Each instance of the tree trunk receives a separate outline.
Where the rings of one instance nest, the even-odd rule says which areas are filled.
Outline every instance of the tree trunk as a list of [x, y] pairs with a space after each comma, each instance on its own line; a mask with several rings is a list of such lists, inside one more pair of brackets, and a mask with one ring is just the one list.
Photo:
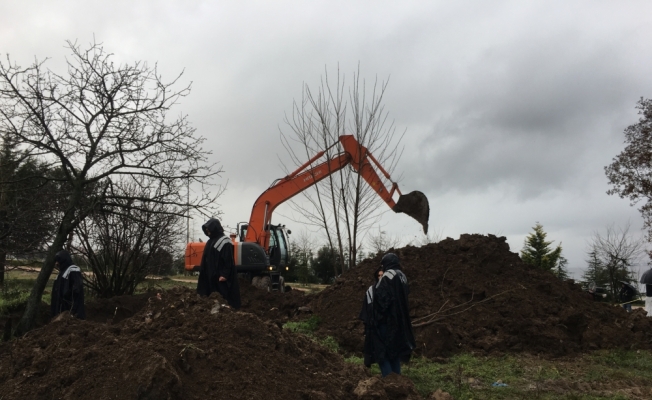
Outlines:
[[82, 185], [76, 184], [70, 200], [68, 208], [63, 217], [57, 233], [52, 244], [49, 248], [47, 254], [35, 283], [27, 300], [26, 308], [18, 324], [14, 333], [15, 336], [21, 336], [33, 328], [42, 298], [43, 293], [54, 268], [54, 259], [57, 252], [62, 250], [68, 236], [74, 229], [75, 214], [79, 211], [80, 205], [82, 201]]
[[47, 284], [54, 267], [54, 259], [57, 252], [61, 250], [68, 234], [60, 228], [52, 244], [49, 248], [45, 259], [43, 263], [39, 274], [28, 298], [26, 308], [13, 335], [17, 336], [21, 336], [33, 328], [41, 301], [43, 292]]

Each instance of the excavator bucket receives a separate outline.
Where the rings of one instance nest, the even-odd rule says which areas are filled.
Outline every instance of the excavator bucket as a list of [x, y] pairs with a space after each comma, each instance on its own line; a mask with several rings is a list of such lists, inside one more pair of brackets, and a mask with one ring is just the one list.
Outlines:
[[429, 211], [429, 203], [427, 198], [421, 191], [414, 191], [400, 196], [396, 204], [393, 208], [393, 211], [397, 213], [404, 213], [412, 217], [422, 225], [424, 233], [427, 234], [428, 229]]

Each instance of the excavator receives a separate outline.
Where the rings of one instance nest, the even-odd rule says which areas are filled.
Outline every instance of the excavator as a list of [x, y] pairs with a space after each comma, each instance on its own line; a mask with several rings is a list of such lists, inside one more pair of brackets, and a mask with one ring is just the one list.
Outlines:
[[[272, 291], [285, 291], [283, 271], [287, 271], [290, 258], [288, 236], [291, 232], [283, 225], [273, 225], [271, 221], [273, 212], [279, 205], [334, 173], [349, 165], [366, 181], [394, 212], [408, 214], [422, 225], [424, 233], [428, 231], [429, 208], [428, 200], [422, 192], [416, 191], [403, 195], [395, 182], [370, 152], [351, 135], [342, 135], [338, 141], [325, 150], [321, 151], [286, 177], [277, 180], [255, 200], [248, 223], [242, 222], [237, 225], [237, 232], [230, 235], [234, 248], [234, 260], [238, 273], [246, 276], [254, 286]], [[185, 270], [190, 271], [198, 271], [200, 265], [205, 243], [201, 242], [194, 242], [187, 245], [185, 255]], [[343, 150], [338, 155], [311, 167], [315, 163], [331, 148], [339, 142]], [[377, 170], [391, 183], [391, 187], [387, 187], [380, 177]], [[397, 193], [398, 199], [393, 201]]]

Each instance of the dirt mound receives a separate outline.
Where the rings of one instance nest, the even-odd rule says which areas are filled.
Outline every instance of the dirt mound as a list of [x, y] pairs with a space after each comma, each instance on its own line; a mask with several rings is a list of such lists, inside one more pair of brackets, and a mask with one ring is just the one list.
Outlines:
[[285, 293], [275, 292], [270, 292], [254, 287], [250, 283], [240, 280], [240, 287], [242, 304], [241, 311], [248, 312], [256, 315], [265, 320], [273, 321], [281, 324], [286, 322], [293, 317], [297, 315], [299, 307], [305, 306], [311, 298], [300, 291], [294, 290]]
[[78, 320], [64, 317], [0, 347], [0, 399], [109, 399], [189, 399], [222, 398], [245, 399], [256, 398], [279, 399], [295, 398], [312, 399], [336, 399], [357, 398], [354, 392], [360, 381], [369, 378], [368, 372], [361, 367], [346, 363], [343, 359], [305, 337], [280, 329], [277, 323], [263, 320], [250, 312], [237, 312], [219, 305], [224, 302], [216, 293], [208, 298], [200, 298], [191, 289], [179, 288], [148, 297], [140, 311], [118, 322], [110, 323]]
[[[0, 315], [0, 328], [2, 332], [0, 336], [3, 340], [8, 340], [11, 336], [12, 331], [18, 324], [25, 309], [26, 303], [24, 303], [19, 306], [9, 310], [7, 314], [3, 315]], [[36, 328], [40, 327], [48, 323], [50, 319], [50, 305], [42, 301], [39, 306], [34, 324]]]
[[132, 295], [128, 295], [118, 296], [107, 299], [93, 299], [85, 303], [86, 316], [88, 321], [107, 323], [111, 324], [118, 323], [127, 318], [129, 318], [141, 311], [147, 304], [149, 298], [156, 295], [156, 292], [147, 292], [142, 294]]
[[359, 382], [353, 393], [361, 400], [412, 400], [423, 399], [416, 390], [412, 381], [408, 378], [401, 375], [391, 374], [384, 378], [375, 376]]
[[[410, 304], [413, 323], [423, 325], [414, 328], [419, 352], [429, 357], [448, 356], [461, 350], [481, 352], [523, 351], [536, 354], [563, 355], [591, 349], [610, 348], [650, 348], [652, 341], [652, 323], [641, 310], [630, 313], [610, 305], [594, 302], [574, 283], [561, 281], [549, 273], [534, 269], [523, 263], [517, 254], [510, 252], [504, 237], [476, 235], [462, 235], [459, 240], [448, 239], [419, 248], [409, 246], [395, 251], [401, 259], [401, 265], [410, 282]], [[373, 271], [380, 265], [380, 256], [366, 261], [336, 280], [335, 284], [323, 291], [312, 300], [311, 307], [321, 319], [320, 333], [334, 336], [345, 350], [359, 352], [363, 344], [363, 328], [358, 316], [366, 288], [371, 284]]]

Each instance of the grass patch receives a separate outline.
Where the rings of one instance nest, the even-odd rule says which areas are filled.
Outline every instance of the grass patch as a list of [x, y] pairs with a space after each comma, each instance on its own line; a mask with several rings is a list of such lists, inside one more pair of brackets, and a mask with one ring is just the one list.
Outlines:
[[286, 284], [290, 286], [294, 289], [302, 291], [311, 294], [318, 293], [330, 285], [319, 284], [303, 283], [298, 283], [292, 282], [290, 283], [286, 282]]
[[[652, 394], [652, 352], [615, 350], [594, 353], [567, 359], [547, 360], [524, 354], [486, 357], [462, 354], [450, 358], [447, 363], [436, 363], [423, 358], [417, 358], [402, 367], [402, 372], [413, 381], [417, 390], [425, 396], [438, 389], [448, 392], [458, 400], [473, 399], [555, 399], [580, 400], [607, 399], [613, 400], [630, 398], [629, 393], [642, 393], [644, 397]], [[495, 387], [491, 385], [495, 382], [506, 383], [507, 387]], [[358, 358], [350, 358], [350, 362], [361, 363]], [[375, 365], [372, 373], [380, 373]]]
[[319, 338], [313, 337], [313, 340], [325, 347], [330, 351], [334, 353], [338, 353], [339, 351], [339, 345], [337, 341], [331, 336], [327, 336], [323, 338]]
[[176, 280], [173, 278], [163, 277], [165, 278], [153, 279], [146, 279], [142, 282], [138, 284], [134, 293], [142, 293], [150, 291], [165, 291], [177, 287], [181, 286], [191, 288], [197, 288], [197, 281], [186, 281]]
[[305, 335], [315, 342], [325, 347], [330, 351], [334, 353], [339, 353], [339, 344], [332, 336], [318, 337], [315, 334], [320, 322], [320, 318], [314, 314], [308, 319], [303, 321], [293, 322], [291, 321], [284, 324], [283, 328], [293, 332]]
[[316, 315], [312, 315], [309, 319], [303, 321], [293, 322], [288, 322], [283, 325], [283, 328], [297, 333], [312, 336], [318, 327], [320, 322], [320, 318]]
[[[5, 274], [4, 285], [0, 286], [0, 315], [6, 315], [15, 311], [20, 308], [25, 303], [34, 284], [36, 279], [36, 274], [32, 273], [12, 272]], [[53, 280], [50, 280], [46, 286], [42, 300], [48, 304], [50, 303], [50, 296]]]
[[27, 301], [31, 288], [34, 284], [34, 280], [27, 280], [7, 279], [4, 284], [0, 289], [0, 315], [5, 315], [17, 309]]

